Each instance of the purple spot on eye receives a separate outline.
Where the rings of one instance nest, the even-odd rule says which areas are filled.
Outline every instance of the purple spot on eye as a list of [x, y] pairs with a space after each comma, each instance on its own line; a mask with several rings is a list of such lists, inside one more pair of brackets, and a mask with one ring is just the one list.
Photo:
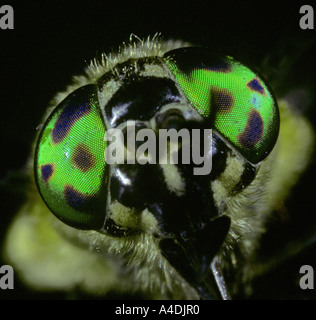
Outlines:
[[41, 165], [40, 167], [42, 180], [46, 183], [48, 183], [54, 173], [54, 166], [51, 164], [44, 164], [46, 165]]
[[230, 112], [234, 104], [234, 98], [233, 96], [228, 90], [224, 89], [218, 89], [212, 88], [211, 91], [211, 106], [216, 108], [216, 112], [222, 113], [226, 113]]
[[260, 81], [256, 78], [253, 79], [247, 83], [247, 86], [251, 91], [255, 91], [261, 94], [262, 95], [266, 94], [265, 93], [265, 90], [263, 86], [261, 85]]
[[210, 66], [207, 66], [207, 69], [215, 72], [222, 73], [228, 73], [232, 71], [231, 64], [228, 62], [224, 60], [218, 60]]
[[246, 126], [243, 132], [238, 136], [238, 140], [243, 147], [247, 149], [253, 148], [261, 139], [263, 134], [263, 129], [264, 129], [262, 117], [261, 116], [257, 110], [253, 110], [248, 117]]
[[90, 197], [78, 191], [74, 188], [71, 186], [68, 185], [64, 187], [64, 194], [66, 201], [70, 207], [74, 208], [75, 209], [80, 209], [86, 202], [89, 198]]
[[86, 172], [93, 168], [95, 164], [95, 159], [93, 155], [89, 150], [88, 147], [82, 144], [79, 144], [76, 148], [74, 152], [74, 154], [72, 158], [72, 161], [76, 168], [77, 168], [83, 172]]
[[68, 134], [70, 130], [75, 123], [77, 121], [83, 116], [91, 111], [91, 105], [88, 103], [84, 103], [80, 105], [74, 104], [68, 104], [63, 110], [56, 121], [54, 125], [54, 127], [51, 133], [52, 141], [55, 143], [60, 143]]

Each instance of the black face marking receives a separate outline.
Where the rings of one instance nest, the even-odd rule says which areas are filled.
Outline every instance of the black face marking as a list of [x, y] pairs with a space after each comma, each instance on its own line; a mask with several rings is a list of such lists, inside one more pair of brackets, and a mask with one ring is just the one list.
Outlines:
[[251, 91], [255, 91], [262, 95], [266, 94], [265, 93], [265, 90], [263, 86], [261, 85], [260, 81], [256, 78], [253, 79], [247, 83], [247, 86]]
[[115, 93], [105, 107], [105, 113], [111, 126], [115, 127], [121, 123], [130, 120], [139, 120], [146, 121], [153, 117], [162, 106], [174, 102], [179, 102], [181, 97], [174, 83], [171, 79], [165, 78], [143, 77], [139, 77], [139, 78], [125, 84]]
[[214, 180], [224, 171], [226, 167], [227, 153], [227, 147], [225, 143], [219, 138], [217, 134], [213, 132], [212, 137], [212, 164], [211, 179]]
[[240, 179], [239, 183], [235, 186], [233, 191], [236, 193], [240, 192], [241, 191], [247, 187], [254, 179], [257, 173], [257, 168], [249, 163], [250, 162], [245, 162], [244, 166], [244, 170], [240, 178]]
[[[56, 109], [61, 111], [61, 112], [57, 119], [51, 132], [51, 136], [53, 143], [60, 143], [66, 137], [73, 126], [79, 119], [90, 112], [93, 104], [93, 99], [96, 103], [96, 86], [92, 85], [87, 85], [78, 89], [68, 96], [58, 105]], [[53, 112], [52, 116], [57, 113]], [[48, 121], [51, 121], [50, 117]]]
[[263, 126], [263, 121], [261, 116], [257, 110], [253, 110], [248, 117], [247, 122], [247, 124], [244, 131], [238, 136], [238, 140], [243, 147], [248, 149], [253, 148], [261, 139], [263, 134], [264, 124]]
[[211, 91], [211, 107], [216, 109], [216, 114], [217, 112], [222, 113], [226, 113], [230, 112], [234, 104], [234, 98], [233, 96], [228, 90], [224, 89], [218, 89], [212, 88]]
[[64, 196], [69, 206], [75, 209], [79, 210], [83, 207], [86, 202], [90, 197], [80, 192], [73, 187], [69, 185], [66, 185], [64, 188]]
[[196, 69], [203, 69], [223, 73], [228, 73], [232, 71], [231, 64], [229, 60], [226, 57], [219, 54], [206, 48], [196, 47], [189, 47], [187, 48], [181, 48], [170, 51], [164, 54], [164, 59], [166, 59], [174, 62], [181, 71], [187, 74], [191, 73]]
[[48, 183], [52, 176], [53, 176], [54, 172], [54, 165], [52, 164], [44, 164], [46, 165], [41, 165], [40, 167], [42, 180], [46, 183]]
[[[142, 165], [138, 165], [120, 164], [115, 169], [115, 174], [111, 178], [111, 196], [112, 200], [116, 200], [128, 207], [136, 208], [138, 210], [142, 210], [146, 208], [146, 203], [158, 201], [158, 188], [162, 182], [163, 178], [161, 174], [161, 169], [157, 166], [148, 164]], [[156, 188], [152, 185], [154, 181], [158, 182]]]
[[83, 172], [86, 172], [93, 168], [95, 164], [95, 159], [94, 155], [90, 152], [88, 147], [83, 144], [79, 144], [76, 148], [75, 150], [72, 158], [72, 162], [76, 168], [77, 168]]

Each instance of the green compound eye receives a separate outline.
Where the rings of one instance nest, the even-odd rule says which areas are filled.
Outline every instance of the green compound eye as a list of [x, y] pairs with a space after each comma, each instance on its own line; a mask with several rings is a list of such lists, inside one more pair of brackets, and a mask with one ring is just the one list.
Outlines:
[[87, 85], [76, 90], [58, 105], [49, 117], [44, 126], [39, 137], [35, 155], [35, 175], [38, 188], [43, 199], [51, 211], [64, 222], [75, 227], [83, 229], [97, 229], [102, 227], [104, 222], [106, 206], [106, 170], [104, 154], [106, 145], [104, 140], [105, 128], [99, 107], [96, 87], [92, 85]]
[[224, 137], [249, 161], [255, 164], [263, 160], [270, 152], [274, 146], [277, 139], [279, 128], [279, 114], [276, 102], [269, 89], [261, 77], [255, 72], [231, 57], [217, 55], [204, 48], [181, 48], [167, 52], [164, 56], [165, 60], [188, 99], [196, 110], [205, 118], [209, 120], [211, 128], [215, 129]]

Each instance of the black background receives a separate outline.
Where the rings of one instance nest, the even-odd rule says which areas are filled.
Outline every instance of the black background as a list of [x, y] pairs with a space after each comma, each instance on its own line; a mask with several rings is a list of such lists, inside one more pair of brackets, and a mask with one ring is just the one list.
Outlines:
[[[311, 93], [316, 92], [315, 40], [316, 30], [301, 30], [299, 26], [299, 9], [304, 4], [311, 4], [316, 11], [316, 1], [224, 1], [192, 1], [188, 2], [156, 1], [139, 2], [135, 1], [32, 1], [28, 1], [6, 1], [14, 10], [14, 30], [0, 30], [0, 112], [1, 116], [0, 131], [1, 142], [0, 173], [1, 198], [0, 225], [0, 245], [11, 220], [22, 201], [25, 184], [19, 173], [30, 153], [31, 144], [46, 107], [53, 96], [71, 82], [72, 75], [80, 74], [95, 55], [115, 49], [133, 33], [142, 38], [160, 31], [164, 39], [179, 39], [221, 50], [258, 68], [260, 72], [266, 75], [277, 95], [281, 95], [289, 90], [302, 87], [310, 89]], [[288, 216], [281, 218], [276, 217], [271, 224], [271, 230], [265, 238], [261, 248], [263, 257], [271, 251], [277, 250], [290, 241], [314, 230], [316, 218], [315, 199], [315, 171], [313, 162], [301, 181], [293, 191], [292, 196], [286, 203], [289, 209]], [[253, 299], [314, 299], [316, 295], [313, 291], [303, 291], [298, 287], [300, 265], [308, 264], [316, 268], [316, 245], [312, 242], [303, 252], [256, 281]], [[15, 279], [15, 290], [0, 290], [0, 298], [40, 298], [63, 297], [62, 295], [37, 294], [25, 288]], [[313, 103], [307, 104], [305, 112], [315, 127], [316, 101], [312, 93]], [[263, 67], [262, 62], [268, 56], [270, 62]], [[288, 62], [280, 69], [281, 63], [284, 59]], [[5, 264], [0, 259], [0, 265]]]

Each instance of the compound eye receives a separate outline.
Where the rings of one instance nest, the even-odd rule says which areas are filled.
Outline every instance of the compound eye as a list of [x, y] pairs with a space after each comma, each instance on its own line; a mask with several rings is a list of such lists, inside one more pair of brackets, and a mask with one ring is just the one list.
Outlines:
[[105, 127], [99, 107], [96, 86], [88, 85], [78, 89], [65, 98], [54, 110], [45, 123], [38, 140], [35, 155], [35, 178], [40, 194], [50, 210], [65, 223], [80, 229], [98, 229], [102, 227], [105, 219], [107, 177], [104, 154], [106, 145], [104, 139]]
[[263, 160], [272, 150], [277, 140], [279, 129], [279, 113], [277, 105], [271, 91], [261, 76], [251, 69], [229, 56], [220, 56], [205, 48], [190, 47], [177, 49], [165, 53], [164, 58], [167, 65], [171, 70], [184, 93], [193, 106], [209, 123], [211, 128], [216, 130], [223, 137], [244, 157], [250, 162], [255, 164]]

